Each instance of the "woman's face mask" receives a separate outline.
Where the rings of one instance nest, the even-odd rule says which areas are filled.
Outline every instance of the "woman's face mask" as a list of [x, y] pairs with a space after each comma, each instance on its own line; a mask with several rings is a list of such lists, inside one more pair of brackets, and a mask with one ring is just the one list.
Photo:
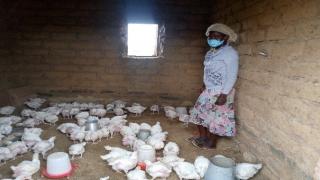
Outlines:
[[224, 43], [224, 40], [212, 39], [208, 39], [207, 41], [209, 46], [213, 48], [216, 48], [220, 46]]

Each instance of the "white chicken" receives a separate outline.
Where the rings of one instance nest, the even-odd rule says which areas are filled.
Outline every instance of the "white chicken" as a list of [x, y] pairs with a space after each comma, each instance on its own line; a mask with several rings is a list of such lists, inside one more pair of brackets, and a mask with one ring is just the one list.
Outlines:
[[20, 126], [33, 128], [35, 126], [41, 124], [39, 123], [42, 123], [37, 120], [32, 118], [29, 118], [27, 119], [22, 122], [17, 124], [17, 126]]
[[133, 169], [137, 165], [138, 161], [138, 156], [137, 152], [132, 152], [130, 156], [122, 156], [109, 163], [109, 165], [113, 167], [111, 168], [117, 172], [123, 171], [127, 174], [129, 170]]
[[151, 132], [151, 126], [147, 123], [141, 123], [140, 125], [140, 129], [146, 130], [150, 130]]
[[136, 106], [126, 107], [126, 108], [128, 111], [135, 114], [135, 116], [139, 116], [137, 115], [141, 116], [141, 115], [145, 110], [147, 108], [140, 105], [134, 105]]
[[59, 119], [57, 115], [54, 115], [50, 114], [45, 117], [45, 121], [51, 125], [55, 125], [55, 124]]
[[85, 127], [84, 126], [82, 127], [81, 128], [74, 131], [70, 134], [70, 139], [74, 141], [77, 141], [82, 142], [84, 139], [86, 135]]
[[37, 172], [39, 171], [40, 167], [40, 163], [38, 155], [38, 153], [34, 153], [33, 156], [32, 161], [26, 161], [28, 160], [23, 161], [16, 166], [12, 166], [10, 167], [13, 172], [13, 177], [25, 177], [25, 179], [32, 179], [31, 176]]
[[86, 124], [87, 120], [88, 119], [78, 118], [77, 120], [77, 124], [80, 126], [84, 126]]
[[130, 147], [132, 149], [134, 144], [137, 140], [137, 137], [134, 135], [127, 135], [123, 137], [122, 140], [122, 145]]
[[114, 104], [116, 108], [124, 108], [126, 104], [127, 103], [121, 100], [117, 100], [111, 103]]
[[13, 128], [12, 127], [10, 124], [0, 124], [0, 134], [5, 135], [7, 135], [11, 133]]
[[201, 179], [199, 174], [197, 172], [195, 166], [191, 163], [183, 161], [184, 162], [178, 162], [174, 163], [173, 168], [176, 173], [178, 176], [180, 180], [185, 179], [190, 179], [195, 180], [193, 179], [199, 180]]
[[158, 134], [156, 133], [161, 133], [162, 132], [162, 128], [160, 124], [160, 122], [156, 122], [156, 124], [151, 127], [151, 135]]
[[171, 106], [163, 106], [164, 111], [170, 110], [175, 111], [175, 107]]
[[75, 117], [77, 119], [87, 119], [89, 116], [89, 112], [85, 112], [87, 111], [83, 112], [79, 112]]
[[204, 176], [204, 175], [206, 172], [210, 163], [210, 161], [206, 158], [203, 156], [198, 156], [195, 160], [194, 165], [197, 172], [200, 176], [202, 179]]
[[20, 155], [28, 152], [28, 147], [27, 147], [25, 142], [21, 141], [18, 141], [14, 142], [9, 145], [8, 146], [9, 150], [10, 148], [11, 153], [13, 153], [16, 157], [16, 155]]
[[69, 148], [69, 154], [73, 157], [71, 158], [73, 161], [74, 157], [74, 156], [79, 155], [80, 155], [80, 158], [82, 158], [84, 151], [85, 153], [85, 148], [86, 142], [81, 142], [83, 143], [75, 144], [71, 145]]
[[130, 171], [130, 172], [127, 173], [127, 180], [147, 180], [146, 174], [145, 171], [141, 170], [140, 167], [136, 167], [135, 169]]
[[183, 124], [187, 126], [189, 122], [190, 116], [191, 115], [186, 114], [182, 114], [180, 115], [179, 116], [179, 121], [185, 123]]
[[111, 151], [107, 154], [99, 156], [102, 157], [100, 158], [108, 162], [109, 163], [113, 162], [115, 160], [120, 157], [125, 156], [129, 156], [133, 153], [131, 152], [126, 150], [118, 147], [105, 146], [105, 149], [109, 151]]
[[152, 105], [151, 107], [150, 105], [150, 110], [152, 113], [153, 115], [156, 111], [159, 115], [160, 111], [159, 105]]
[[14, 112], [16, 108], [12, 106], [3, 106], [5, 107], [1, 107], [0, 110], [0, 114], [2, 115], [6, 115], [6, 116], [10, 115]]
[[168, 142], [165, 146], [163, 152], [164, 156], [171, 155], [177, 155], [175, 156], [179, 155], [179, 146], [174, 142]]
[[115, 106], [114, 104], [107, 104], [106, 107], [106, 111], [108, 112], [112, 112]]
[[45, 155], [47, 151], [51, 150], [54, 146], [54, 142], [56, 138], [55, 136], [52, 137], [47, 140], [44, 140], [36, 143], [32, 148], [35, 153], [41, 153], [44, 159], [45, 159]]
[[0, 147], [0, 163], [4, 162], [4, 163], [9, 160], [15, 158], [15, 154], [13, 152], [12, 153], [8, 147]]
[[59, 131], [65, 134], [68, 128], [76, 128], [80, 129], [80, 128], [77, 124], [73, 123], [63, 123], [61, 124], [56, 128], [59, 130]]
[[61, 108], [53, 106], [52, 107], [48, 107], [41, 110], [41, 111], [46, 112], [49, 114], [58, 116], [61, 112]]
[[25, 132], [22, 136], [21, 140], [22, 138], [22, 142], [23, 141], [25, 142], [28, 148], [31, 148], [32, 147], [37, 143], [41, 141], [40, 135], [34, 133], [30, 133], [26, 132], [28, 133]]
[[23, 109], [21, 112], [21, 116], [26, 117], [33, 117], [35, 115], [36, 111], [29, 109]]
[[100, 118], [105, 116], [107, 112], [106, 109], [100, 108], [102, 109], [90, 109], [90, 115], [95, 116], [101, 117]]
[[42, 98], [29, 98], [29, 100], [24, 103], [29, 107], [33, 109], [38, 109], [46, 100]]
[[125, 113], [125, 111], [121, 108], [117, 107], [113, 109], [114, 114], [118, 116], [124, 115]]
[[133, 130], [128, 126], [122, 126], [120, 132], [121, 135], [124, 136], [129, 136], [132, 135], [130, 136], [135, 136], [135, 134]]
[[158, 133], [153, 135], [149, 137], [148, 136], [147, 143], [148, 144], [152, 146], [157, 150], [159, 150], [165, 147], [163, 146], [165, 145], [164, 142], [166, 139], [166, 135], [167, 137], [168, 132], [160, 132], [162, 133]]
[[235, 169], [235, 175], [238, 179], [245, 180], [249, 179], [255, 175], [262, 167], [262, 164], [258, 164], [242, 163], [237, 163]]
[[100, 180], [109, 180], [111, 178], [108, 176], [104, 177], [101, 177]]
[[171, 172], [172, 172], [171, 168], [169, 167], [165, 164], [160, 161], [155, 162], [153, 163], [147, 160], [145, 161], [146, 165], [146, 171], [151, 177], [152, 175], [152, 180], [158, 178], [160, 178], [165, 179], [169, 177]]
[[42, 134], [43, 130], [40, 128], [24, 128], [24, 133], [30, 133], [35, 134], [39, 136]]
[[0, 124], [7, 124], [11, 125], [14, 124], [21, 122], [22, 118], [18, 116], [7, 116], [5, 117], [0, 117]]
[[170, 167], [173, 167], [174, 166], [176, 162], [183, 162], [184, 160], [184, 159], [179, 157], [176, 155], [167, 155], [161, 158], [159, 158], [160, 161], [164, 163]]
[[173, 119], [177, 117], [177, 114], [175, 110], [173, 110], [169, 109], [165, 111], [165, 116], [171, 119]]
[[104, 127], [108, 126], [110, 122], [110, 118], [105, 117], [100, 119], [99, 120], [98, 122], [100, 127]]
[[130, 127], [135, 134], [138, 134], [140, 130], [140, 125], [138, 123], [134, 123], [130, 122], [128, 126]]
[[95, 131], [87, 131], [85, 137], [85, 141], [90, 142], [91, 140], [93, 144], [96, 144], [96, 142], [99, 138], [98, 133]]
[[97, 131], [99, 140], [101, 141], [102, 138], [108, 138], [110, 134], [109, 128], [107, 127], [103, 127]]

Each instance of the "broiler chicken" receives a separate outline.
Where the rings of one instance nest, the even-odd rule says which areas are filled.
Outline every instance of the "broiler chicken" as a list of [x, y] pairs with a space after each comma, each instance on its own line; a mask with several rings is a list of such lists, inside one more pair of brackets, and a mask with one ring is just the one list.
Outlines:
[[78, 113], [75, 117], [77, 119], [87, 119], [89, 116], [89, 112], [82, 112]]
[[245, 180], [249, 179], [255, 175], [262, 167], [262, 164], [258, 164], [242, 163], [237, 163], [235, 169], [235, 175], [238, 179]]
[[52, 115], [50, 114], [46, 116], [45, 119], [46, 122], [52, 125], [56, 125], [55, 124], [59, 119], [57, 115]]
[[98, 133], [94, 131], [88, 131], [85, 136], [85, 141], [90, 142], [91, 140], [94, 145], [96, 142], [99, 138]]
[[135, 134], [138, 134], [140, 130], [140, 125], [138, 123], [134, 123], [130, 122], [128, 126], [130, 127]]
[[171, 119], [173, 119], [177, 117], [177, 114], [175, 110], [173, 110], [169, 109], [165, 111], [165, 116]]
[[74, 131], [70, 134], [70, 139], [74, 141], [77, 141], [82, 142], [84, 139], [86, 135], [85, 127], [84, 126], [82, 127], [81, 128]]
[[59, 131], [65, 134], [68, 128], [76, 128], [80, 129], [80, 128], [77, 124], [73, 123], [63, 123], [61, 124], [56, 128], [59, 130]]
[[51, 150], [54, 146], [54, 142], [56, 138], [55, 136], [52, 137], [47, 140], [44, 140], [36, 143], [32, 148], [35, 153], [41, 153], [44, 159], [45, 159], [45, 155], [47, 151]]
[[145, 110], [147, 108], [140, 105], [136, 105], [131, 107], [126, 107], [126, 109], [130, 112], [135, 114], [135, 116], [139, 116], [137, 115], [141, 116], [141, 115]]
[[0, 163], [4, 162], [4, 163], [9, 160], [15, 158], [15, 154], [13, 152], [12, 153], [8, 147], [0, 147]]
[[171, 172], [172, 172], [171, 168], [169, 167], [165, 164], [159, 161], [153, 163], [147, 160], [145, 161], [146, 165], [146, 171], [151, 177], [152, 175], [152, 180], [157, 179], [155, 178], [160, 178], [164, 179], [169, 177]]
[[24, 132], [24, 134], [23, 134], [21, 139], [25, 142], [28, 148], [32, 148], [35, 144], [41, 141], [40, 135], [37, 133], [28, 132]]
[[11, 153], [13, 153], [16, 157], [16, 155], [20, 155], [28, 152], [28, 148], [25, 142], [21, 141], [17, 141], [15, 142], [14, 142], [9, 145], [8, 146], [9, 150], [10, 148]]
[[1, 107], [0, 110], [0, 114], [2, 115], [6, 115], [6, 116], [10, 115], [14, 112], [16, 108], [12, 106], [3, 106], [5, 107]]
[[136, 169], [130, 171], [130, 172], [127, 173], [127, 180], [147, 180], [146, 174], [145, 171], [142, 170], [138, 167], [134, 168]]
[[150, 108], [150, 110], [152, 113], [153, 115], [156, 111], [159, 115], [160, 111], [159, 105], [152, 105]]
[[117, 172], [123, 171], [127, 174], [129, 170], [133, 169], [137, 165], [138, 161], [138, 156], [137, 152], [132, 152], [130, 156], [122, 156], [109, 163], [110, 167], [111, 165], [113, 170], [114, 169]]
[[171, 155], [177, 155], [175, 156], [179, 155], [179, 146], [174, 142], [168, 142], [165, 146], [163, 152], [164, 156]]
[[160, 124], [160, 122], [156, 122], [156, 124], [151, 127], [151, 135], [158, 134], [156, 133], [161, 133], [162, 132], [162, 128]]
[[74, 156], [79, 155], [80, 155], [80, 157], [81, 159], [84, 152], [85, 152], [85, 148], [84, 148], [86, 144], [84, 141], [83, 143], [75, 144], [71, 145], [69, 148], [69, 153], [72, 157], [73, 160], [74, 158]]
[[28, 160], [23, 161], [16, 166], [12, 166], [10, 167], [13, 172], [13, 177], [19, 178], [20, 177], [25, 177], [25, 179], [31, 179], [32, 175], [39, 171], [40, 167], [40, 163], [38, 155], [38, 153], [34, 153], [33, 156], [32, 161], [26, 161]]
[[29, 109], [23, 109], [21, 112], [21, 116], [26, 117], [33, 117], [35, 115], [36, 111]]
[[114, 114], [118, 116], [124, 115], [125, 113], [125, 111], [121, 108], [117, 107], [113, 109]]
[[167, 155], [163, 157], [159, 159], [159, 160], [170, 167], [173, 167], [174, 166], [176, 162], [183, 162], [184, 160], [184, 159], [179, 157], [176, 155]]
[[197, 172], [200, 176], [202, 179], [204, 176], [204, 175], [206, 172], [210, 163], [210, 161], [206, 158], [203, 156], [198, 156], [195, 160], [194, 165]]
[[108, 146], [105, 146], [105, 149], [109, 151], [111, 151], [107, 154], [99, 156], [102, 157], [100, 158], [108, 162], [109, 163], [113, 162], [115, 160], [120, 157], [125, 156], [129, 156], [133, 153], [131, 152], [121, 148]]
[[98, 123], [101, 128], [104, 127], [108, 126], [110, 122], [110, 118], [105, 117], [100, 119], [99, 119]]
[[182, 161], [184, 162], [178, 162], [174, 163], [173, 168], [174, 170], [177, 174], [180, 180], [185, 179], [186, 179], [195, 180], [193, 179], [199, 180], [201, 179], [199, 174], [198, 174], [194, 165], [188, 162]]
[[135, 136], [135, 134], [133, 130], [128, 126], [122, 126], [121, 131], [120, 129], [120, 134], [123, 136]]
[[0, 134], [7, 135], [11, 133], [12, 131], [12, 126], [9, 124], [0, 124]]
[[102, 109], [90, 109], [90, 115], [100, 117], [100, 118], [105, 116], [107, 112], [106, 109], [100, 108]]

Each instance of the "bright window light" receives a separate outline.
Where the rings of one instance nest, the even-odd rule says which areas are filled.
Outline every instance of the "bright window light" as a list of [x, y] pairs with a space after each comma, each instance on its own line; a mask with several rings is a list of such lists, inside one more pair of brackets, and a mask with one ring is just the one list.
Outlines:
[[130, 24], [132, 23], [128, 24], [128, 56], [138, 56], [142, 57], [153, 56], [157, 56], [157, 49], [158, 29], [158, 25], [156, 24]]

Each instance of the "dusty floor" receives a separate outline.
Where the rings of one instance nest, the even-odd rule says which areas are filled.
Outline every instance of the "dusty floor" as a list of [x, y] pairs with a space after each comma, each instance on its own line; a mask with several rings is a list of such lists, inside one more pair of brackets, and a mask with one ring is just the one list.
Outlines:
[[[219, 142], [217, 150], [203, 150], [195, 147], [188, 143], [185, 139], [193, 134], [196, 134], [195, 127], [190, 124], [188, 128], [176, 120], [170, 120], [165, 117], [164, 114], [156, 115], [150, 115], [150, 112], [145, 112], [141, 117], [134, 117], [134, 115], [129, 115], [127, 119], [130, 122], [145, 122], [153, 124], [157, 121], [160, 121], [164, 131], [168, 131], [169, 132], [167, 141], [175, 141], [180, 147], [180, 156], [192, 163], [198, 155], [202, 155], [209, 157], [220, 154], [233, 158], [237, 161], [242, 160], [236, 144], [232, 139], [224, 139]], [[121, 135], [117, 134], [111, 139], [105, 139], [101, 142], [97, 144], [88, 144], [86, 147], [86, 151], [82, 159], [77, 159], [74, 161], [79, 167], [70, 179], [85, 180], [98, 180], [100, 177], [109, 176], [111, 180], [119, 180], [126, 179], [125, 174], [115, 173], [104, 161], [100, 159], [100, 155], [105, 154], [104, 146], [107, 145], [122, 147], [121, 142]], [[58, 151], [63, 151], [67, 152], [69, 147], [72, 143], [67, 137], [56, 130], [56, 126], [52, 127], [45, 125], [40, 126], [44, 129], [42, 136], [43, 140], [53, 136], [57, 137], [54, 149], [47, 154]], [[0, 178], [9, 178], [12, 173], [10, 169], [10, 165], [16, 165], [21, 161], [27, 159], [31, 159], [32, 153], [29, 153], [15, 160], [7, 162], [5, 165], [0, 166]], [[169, 180], [179, 179], [174, 172], [172, 172]], [[38, 173], [32, 177], [35, 179], [47, 179], [40, 176], [40, 173]], [[41, 164], [42, 169], [46, 164], [42, 159]], [[65, 122], [65, 120], [59, 120], [57, 124]]]

